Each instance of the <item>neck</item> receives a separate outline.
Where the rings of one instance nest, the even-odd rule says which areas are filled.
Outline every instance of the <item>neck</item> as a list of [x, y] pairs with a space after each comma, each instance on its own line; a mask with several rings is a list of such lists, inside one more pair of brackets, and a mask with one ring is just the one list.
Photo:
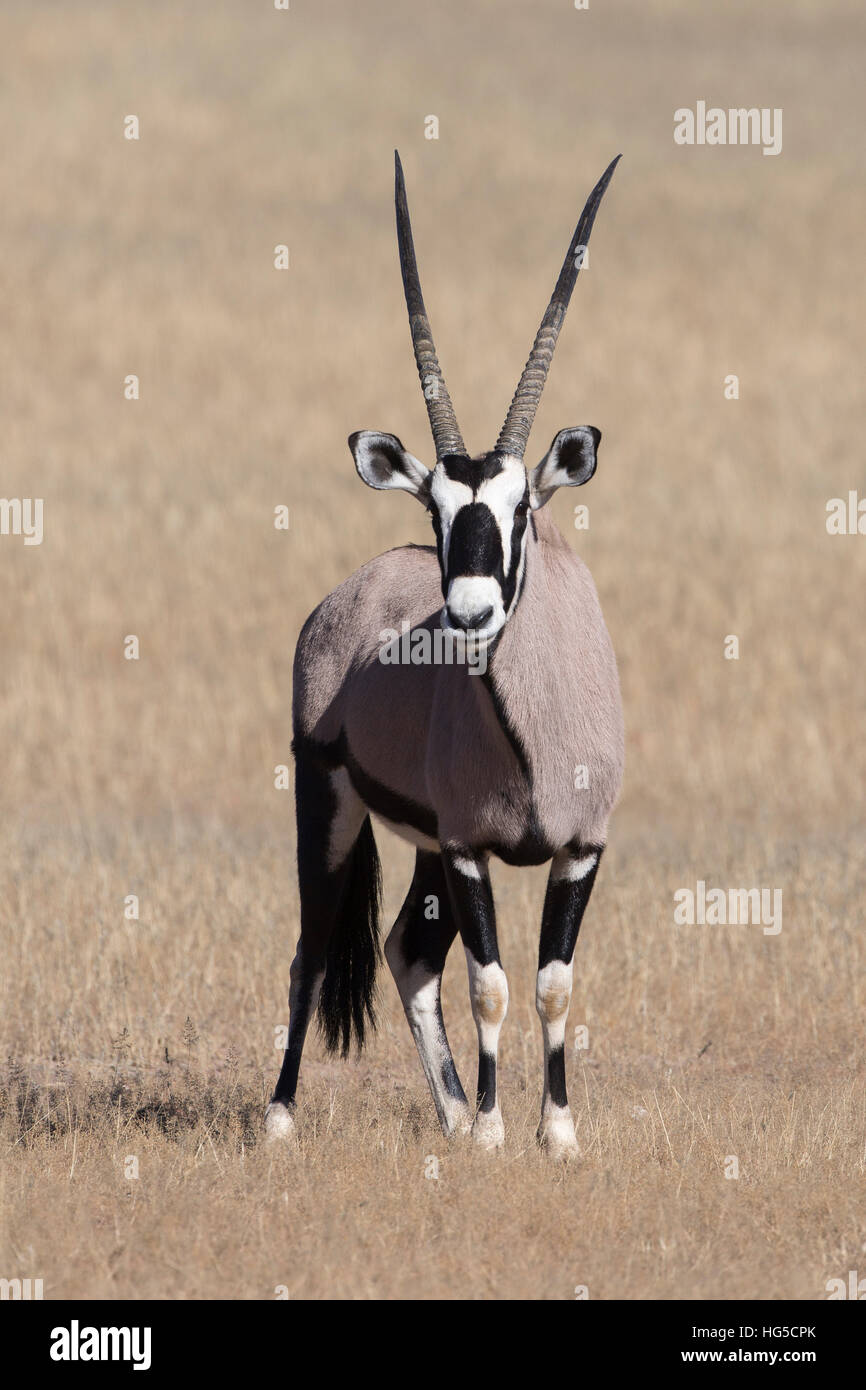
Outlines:
[[539, 630], [539, 624], [544, 622], [549, 590], [549, 573], [550, 563], [556, 552], [569, 549], [552, 516], [546, 508], [533, 513], [527, 537], [522, 584], [515, 607], [498, 640], [490, 661], [490, 671], [504, 673], [518, 662], [525, 661], [535, 645], [535, 638]]

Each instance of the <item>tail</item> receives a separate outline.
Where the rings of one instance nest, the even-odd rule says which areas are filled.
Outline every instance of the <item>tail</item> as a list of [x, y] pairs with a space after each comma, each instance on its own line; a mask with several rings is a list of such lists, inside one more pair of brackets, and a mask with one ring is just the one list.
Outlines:
[[318, 1003], [318, 1022], [328, 1051], [348, 1054], [354, 1036], [359, 1050], [364, 1046], [366, 1026], [376, 1027], [374, 1006], [376, 972], [381, 959], [378, 930], [381, 901], [381, 867], [369, 815], [364, 821], [352, 851], [337, 918], [328, 947], [325, 972]]

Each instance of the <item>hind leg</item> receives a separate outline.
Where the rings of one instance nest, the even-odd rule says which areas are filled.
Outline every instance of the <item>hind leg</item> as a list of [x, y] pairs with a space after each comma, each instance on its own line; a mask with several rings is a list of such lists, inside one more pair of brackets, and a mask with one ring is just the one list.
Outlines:
[[287, 1139], [294, 1131], [295, 1098], [301, 1058], [309, 1023], [315, 1011], [325, 973], [328, 949], [346, 886], [352, 852], [367, 813], [343, 769], [328, 772], [307, 754], [297, 755], [295, 784], [301, 931], [290, 973], [290, 1016], [287, 1045], [280, 1075], [264, 1121], [268, 1139]]
[[447, 954], [457, 931], [451, 908], [442, 863], [439, 854], [418, 850], [413, 881], [397, 920], [385, 944], [385, 956], [396, 983], [429, 1086], [444, 1135], [469, 1129], [472, 1117], [453, 1059], [445, 1031], [441, 1005], [441, 980]]

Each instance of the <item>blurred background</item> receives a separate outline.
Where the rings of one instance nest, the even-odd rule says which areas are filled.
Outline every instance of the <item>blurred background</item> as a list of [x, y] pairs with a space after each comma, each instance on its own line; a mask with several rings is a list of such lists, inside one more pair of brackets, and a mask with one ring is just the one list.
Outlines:
[[[619, 660], [628, 735], [626, 785], [584, 937], [573, 1021], [589, 1021], [617, 1161], [595, 1130], [598, 1170], [670, 1159], [661, 1133], [628, 1139], [633, 1090], [701, 1061], [708, 1116], [747, 1101], [731, 1079], [746, 1075], [770, 1108], [801, 1086], [836, 1128], [780, 1129], [752, 1225], [791, 1209], [790, 1175], [804, 1153], [822, 1172], [789, 1244], [688, 1248], [674, 1270], [600, 1208], [594, 1229], [612, 1237], [594, 1287], [607, 1296], [753, 1296], [807, 1296], [852, 1237], [850, 1213], [826, 1217], [829, 1191], [853, 1200], [863, 1167], [863, 1110], [852, 1098], [863, 1006], [865, 538], [827, 535], [826, 501], [866, 487], [860, 432], [864, 336], [863, 15], [858, 4], [628, 2], [576, 11], [566, 0], [274, 5], [267, 3], [10, 3], [3, 11], [4, 206], [0, 260], [2, 495], [44, 498], [44, 543], [0, 536], [0, 722], [4, 1051], [31, 1080], [23, 1133], [38, 1133], [42, 1088], [104, 1085], [126, 1078], [129, 1114], [171, 1091], [170, 1068], [191, 1017], [203, 1087], [230, 1056], [251, 1116], [273, 1082], [297, 921], [292, 793], [274, 790], [274, 766], [290, 762], [291, 659], [299, 627], [319, 599], [371, 555], [405, 541], [430, 541], [428, 518], [408, 497], [369, 492], [356, 477], [345, 439], [356, 428], [388, 429], [427, 462], [432, 452], [402, 296], [393, 219], [393, 148], [403, 157], [424, 291], [444, 372], [470, 450], [492, 446], [586, 194], [614, 154], [624, 154], [598, 219], [529, 446], [534, 463], [561, 426], [593, 423], [605, 436], [592, 486], [551, 503], [561, 527], [592, 569]], [[332, 1116], [338, 1089], [348, 1153], [364, 1078], [385, 1106], [418, 1105], [421, 1152], [432, 1143], [424, 1084], [390, 979], [382, 983], [386, 1029], [363, 1063], [330, 1063], [313, 1040], [305, 1073], [313, 1114]], [[541, 1079], [531, 994], [543, 876], [497, 870], [504, 960], [512, 980], [512, 1082], [527, 1089], [526, 1135]], [[188, 1233], [170, 1276], [155, 1209], [149, 1263], [97, 1247], [53, 1271], [55, 1289], [113, 1296], [210, 1296]], [[783, 889], [785, 930], [674, 928], [672, 893], [696, 882]], [[783, 109], [783, 151], [674, 144], [674, 110], [706, 104]], [[341, 1227], [330, 1267], [315, 1229], [296, 1292], [393, 1294], [393, 1257], [378, 1265]], [[541, 1249], [525, 1284], [499, 1250], [497, 1226], [488, 1252], [499, 1283], [484, 1285], [471, 1254], [451, 1272], [458, 1295], [570, 1296], [570, 1257]], [[456, 1048], [469, 1080], [473, 1033], [460, 961], [445, 978]], [[444, 1263], [415, 1271], [416, 1226], [392, 1246], [417, 1297], [442, 1289]], [[390, 914], [409, 883], [411, 852], [380, 832]], [[64, 1174], [38, 1153], [47, 1206], [79, 1221]], [[688, 1229], [713, 1228], [713, 1200], [696, 1190]], [[583, 1078], [579, 1130], [597, 1120]], [[198, 1154], [201, 1112], [192, 1107], [186, 1142]], [[664, 1172], [646, 1212], [669, 1210]], [[140, 921], [123, 920], [126, 895], [140, 897]], [[575, 503], [589, 505], [589, 530], [574, 530]], [[123, 659], [128, 634], [139, 637], [140, 660]], [[723, 659], [727, 636], [739, 637], [740, 660]], [[140, 399], [123, 397], [128, 374], [140, 378]], [[289, 270], [274, 269], [277, 245], [289, 246]], [[278, 505], [289, 507], [289, 531], [273, 528]], [[132, 113], [141, 138], [123, 138]]]

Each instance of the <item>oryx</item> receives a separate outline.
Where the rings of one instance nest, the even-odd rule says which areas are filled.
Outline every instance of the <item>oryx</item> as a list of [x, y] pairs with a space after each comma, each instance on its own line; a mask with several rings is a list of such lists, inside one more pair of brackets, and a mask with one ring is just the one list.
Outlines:
[[[444, 1133], [469, 1129], [485, 1147], [502, 1143], [503, 1129], [497, 1083], [497, 1046], [509, 996], [500, 960], [488, 866], [490, 854], [516, 866], [552, 862], [542, 916], [536, 995], [544, 1041], [544, 1085], [539, 1139], [556, 1155], [577, 1150], [566, 1093], [564, 1041], [577, 933], [594, 883], [623, 769], [623, 725], [616, 663], [592, 579], [543, 507], [558, 487], [583, 485], [595, 472], [600, 432], [585, 426], [560, 430], [537, 468], [523, 466], [528, 437], [596, 213], [618, 160], [612, 161], [586, 203], [494, 450], [469, 458], [439, 365], [421, 292], [400, 159], [396, 155], [396, 210], [400, 260], [413, 344], [435, 444], [436, 462], [431, 471], [390, 434], [363, 430], [348, 439], [358, 473], [374, 489], [398, 488], [413, 494], [430, 513], [437, 545], [395, 548], [369, 562], [325, 598], [303, 626], [295, 655], [293, 714], [301, 932], [291, 971], [289, 1043], [265, 1124], [272, 1138], [292, 1133], [298, 1072], [307, 1026], [316, 1007], [327, 1046], [347, 1054], [353, 1034], [361, 1045], [372, 1008], [378, 945], [379, 866], [370, 813], [417, 847], [414, 879], [385, 948]], [[447, 954], [458, 931], [464, 946], [479, 1047], [477, 1104], [469, 1107], [446, 1037], [440, 1003], [441, 977]], [[433, 632], [441, 625], [487, 662], [482, 675], [465, 663], [414, 664], [382, 659], [384, 632]]]

